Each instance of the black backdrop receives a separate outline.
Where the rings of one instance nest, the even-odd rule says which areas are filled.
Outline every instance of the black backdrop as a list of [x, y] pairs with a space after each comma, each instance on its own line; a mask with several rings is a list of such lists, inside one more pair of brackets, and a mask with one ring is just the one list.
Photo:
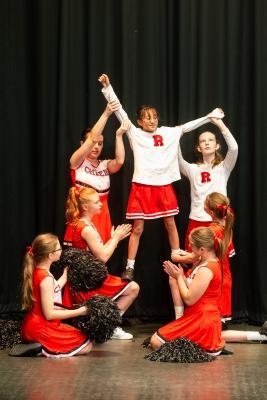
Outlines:
[[[222, 106], [226, 114], [225, 121], [239, 142], [239, 158], [228, 185], [229, 193], [236, 213], [235, 242], [237, 254], [233, 263], [233, 291], [234, 315], [259, 322], [267, 319], [267, 304], [266, 285], [267, 281], [265, 232], [267, 205], [266, 153], [267, 115], [266, 108], [267, 2], [263, 0], [11, 0], [1, 0], [0, 25], [1, 61], [0, 66], [1, 88], [1, 103], [0, 112], [2, 176], [1, 215], [0, 312], [18, 311], [22, 258], [26, 247], [38, 232], [53, 231], [62, 238], [64, 230], [64, 213], [66, 193], [69, 186], [68, 160], [73, 150], [77, 147], [81, 129], [95, 122], [105, 105], [97, 78], [103, 72], [109, 73], [113, 86], [133, 121], [137, 106], [143, 103], [152, 103], [160, 110], [162, 124], [171, 126], [203, 115], [217, 106]], [[129, 315], [171, 318], [172, 310], [167, 280], [160, 266], [169, 253], [167, 239], [161, 221], [152, 221], [146, 224], [137, 260], [136, 277], [142, 289], [139, 299], [129, 311]], [[123, 222], [133, 168], [133, 158], [126, 138], [127, 157], [123, 169], [113, 177], [110, 204], [114, 225]], [[189, 200], [188, 183], [184, 179], [175, 184], [181, 210], [176, 220], [182, 239], [186, 228]], [[112, 116], [105, 130], [105, 157], [114, 156], [114, 132], [119, 123]], [[125, 241], [110, 261], [110, 271], [119, 274], [125, 261], [127, 245]], [[187, 159], [192, 160], [193, 133], [182, 139], [182, 146]]]

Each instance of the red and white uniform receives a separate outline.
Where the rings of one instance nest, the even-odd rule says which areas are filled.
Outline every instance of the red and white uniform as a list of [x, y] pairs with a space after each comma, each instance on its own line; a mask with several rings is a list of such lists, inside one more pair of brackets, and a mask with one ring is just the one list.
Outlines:
[[[99, 289], [93, 290], [86, 292], [74, 292], [71, 288], [68, 282], [65, 286], [64, 290], [63, 299], [63, 304], [68, 307], [71, 307], [75, 304], [80, 304], [87, 300], [95, 295], [101, 295], [106, 296], [114, 300], [118, 298], [127, 288], [130, 283], [124, 281], [119, 277], [108, 274], [108, 275], [101, 287]], [[87, 245], [85, 241], [82, 237], [82, 232], [85, 227], [89, 227], [91, 229], [96, 230], [93, 224], [88, 224], [83, 221], [79, 221], [75, 224], [69, 224], [67, 228], [68, 238], [72, 237], [71, 245], [76, 248], [85, 249], [90, 250]], [[100, 236], [97, 237], [100, 243], [102, 242]]]
[[[177, 200], [170, 183], [181, 179], [178, 163], [178, 146], [181, 134], [196, 128], [210, 120], [204, 117], [181, 126], [171, 127], [158, 127], [154, 133], [144, 131], [131, 124], [127, 134], [134, 156], [134, 163], [133, 186], [128, 205], [126, 216], [130, 219], [148, 219], [164, 217], [177, 214], [178, 210]], [[101, 90], [108, 101], [118, 100], [111, 85]], [[122, 108], [115, 112], [115, 113], [120, 122], [128, 118], [126, 113]], [[155, 187], [152, 195], [150, 186]], [[164, 191], [160, 190], [164, 185]]]
[[[40, 292], [40, 285], [43, 279], [49, 276], [54, 280], [53, 276], [47, 270], [36, 267], [33, 273], [33, 289], [34, 303], [33, 307], [26, 315], [23, 322], [21, 330], [22, 336], [26, 341], [33, 342], [35, 341], [41, 343], [43, 355], [56, 358], [67, 357], [73, 356], [90, 343], [90, 340], [81, 332], [76, 328], [63, 323], [59, 320], [47, 320], [44, 316], [42, 310]], [[58, 290], [56, 281], [54, 279], [55, 292], [55, 298], [58, 302]]]
[[[220, 303], [220, 310], [221, 316], [227, 319], [231, 319], [232, 311], [232, 278], [230, 266], [229, 258], [235, 255], [235, 251], [232, 241], [229, 245], [224, 259], [219, 259], [222, 264], [223, 275], [222, 280], [222, 287]], [[224, 239], [224, 228], [218, 223], [212, 222], [209, 227], [214, 233], [216, 237], [222, 240]]]
[[208, 226], [208, 222], [211, 221], [211, 217], [204, 211], [204, 203], [207, 195], [214, 192], [218, 192], [227, 196], [227, 184], [230, 174], [236, 163], [238, 152], [238, 146], [236, 141], [229, 130], [222, 132], [228, 148], [228, 149], [225, 159], [219, 164], [213, 167], [209, 164], [204, 164], [188, 163], [183, 157], [179, 145], [178, 156], [179, 166], [182, 173], [184, 175], [189, 179], [191, 191], [191, 208], [189, 218], [189, 223], [186, 238], [186, 249], [188, 249], [188, 237], [192, 229], [202, 226]]
[[200, 299], [193, 305], [185, 307], [184, 315], [180, 318], [164, 326], [157, 331], [157, 335], [160, 341], [164, 342], [174, 340], [181, 337], [184, 337], [196, 343], [205, 350], [209, 352], [218, 352], [223, 348], [225, 343], [221, 336], [221, 318], [219, 309], [219, 305], [221, 294], [221, 268], [219, 262], [213, 261], [209, 261], [196, 267], [187, 279], [188, 286], [201, 267], [207, 267], [212, 271], [213, 277], [207, 289]]
[[111, 221], [108, 205], [108, 197], [110, 186], [110, 176], [108, 168], [108, 164], [109, 160], [97, 160], [98, 165], [95, 167], [89, 160], [85, 159], [80, 166], [76, 169], [71, 169], [71, 176], [72, 182], [74, 186], [86, 187], [90, 187], [94, 189], [99, 193], [101, 201], [103, 205], [100, 214], [95, 215], [93, 218], [93, 222], [97, 229], [104, 243], [110, 239], [112, 226]]

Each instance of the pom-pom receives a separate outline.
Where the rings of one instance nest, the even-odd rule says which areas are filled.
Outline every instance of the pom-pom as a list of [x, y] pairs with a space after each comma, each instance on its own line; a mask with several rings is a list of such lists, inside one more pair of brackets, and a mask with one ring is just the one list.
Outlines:
[[0, 350], [6, 349], [7, 348], [11, 348], [15, 345], [22, 342], [22, 338], [20, 332], [21, 323], [20, 321], [10, 320], [0, 320]]
[[192, 363], [209, 362], [215, 360], [216, 357], [212, 356], [204, 351], [199, 345], [185, 338], [182, 337], [172, 341], [164, 343], [159, 349], [148, 354], [143, 358], [153, 361], [165, 362], [188, 363]]
[[72, 324], [84, 333], [88, 337], [93, 340], [97, 343], [103, 343], [111, 338], [115, 328], [121, 323], [121, 318], [119, 310], [116, 302], [109, 298], [104, 296], [97, 295], [93, 296], [83, 304], [88, 310], [88, 315], [75, 318], [72, 322]]
[[65, 267], [68, 267], [68, 281], [71, 287], [76, 293], [81, 291], [85, 292], [97, 289], [101, 287], [103, 283], [107, 276], [107, 268], [105, 264], [94, 256], [87, 250], [79, 249], [70, 247], [72, 248], [65, 249], [62, 253], [60, 260], [52, 264], [52, 273], [55, 274], [55, 269], [58, 271], [62, 270], [61, 275]]

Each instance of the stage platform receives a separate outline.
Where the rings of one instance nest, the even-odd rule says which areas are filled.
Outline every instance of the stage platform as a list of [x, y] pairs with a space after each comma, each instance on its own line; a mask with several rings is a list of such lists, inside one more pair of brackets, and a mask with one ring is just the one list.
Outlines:
[[[240, 344], [228, 344], [227, 348], [233, 351], [234, 355], [220, 356], [214, 362], [197, 364], [180, 364], [151, 362], [143, 358], [150, 350], [142, 348], [142, 342], [161, 325], [157, 323], [142, 323], [137, 320], [130, 320], [131, 326], [124, 328], [134, 334], [134, 341], [125, 341], [111, 340], [102, 345], [95, 345], [92, 352], [86, 356], [81, 356], [64, 359], [48, 359], [43, 357], [27, 358], [9, 357], [7, 350], [0, 351], [0, 400], [78, 400], [82, 399], [97, 400], [144, 400], [148, 399], [173, 400], [182, 399], [191, 400], [212, 400], [255, 399], [260, 400], [267, 399], [267, 344], [244, 343]], [[231, 328], [246, 330], [259, 330], [258, 326], [236, 325]]]

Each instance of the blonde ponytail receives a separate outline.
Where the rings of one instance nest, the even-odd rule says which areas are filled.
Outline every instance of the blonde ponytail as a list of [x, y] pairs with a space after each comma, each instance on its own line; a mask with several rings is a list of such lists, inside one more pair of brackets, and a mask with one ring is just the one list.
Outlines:
[[27, 311], [31, 310], [33, 306], [35, 301], [33, 291], [33, 275], [34, 269], [36, 265], [47, 257], [49, 253], [52, 253], [56, 248], [58, 241], [58, 237], [50, 233], [46, 233], [38, 235], [33, 241], [32, 244], [33, 245], [28, 247], [24, 258], [23, 265], [23, 273], [22, 296], [22, 309]]

